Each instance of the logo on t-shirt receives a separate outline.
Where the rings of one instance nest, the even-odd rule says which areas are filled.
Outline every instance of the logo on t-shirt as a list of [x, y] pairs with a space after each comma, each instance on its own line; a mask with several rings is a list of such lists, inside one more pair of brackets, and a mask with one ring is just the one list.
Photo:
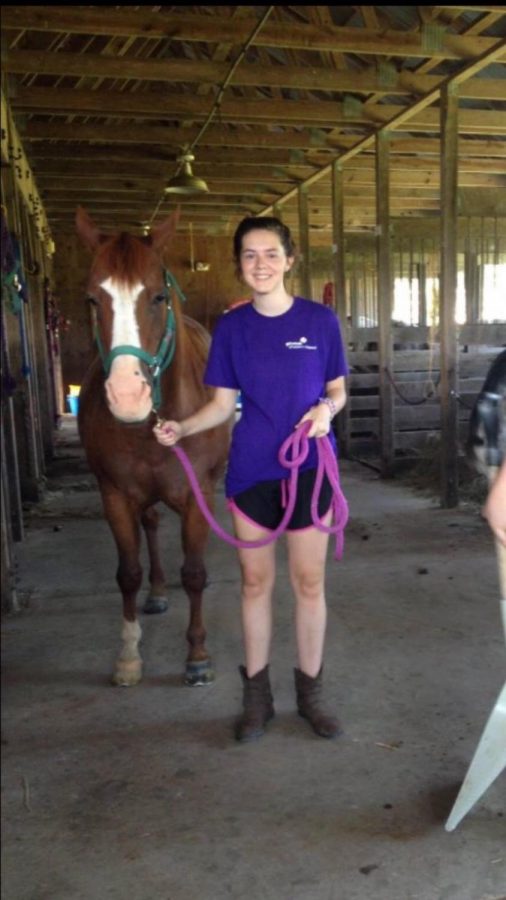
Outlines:
[[288, 349], [292, 349], [317, 350], [317, 346], [315, 345], [308, 344], [308, 339], [303, 336], [297, 341], [289, 341], [284, 344]]

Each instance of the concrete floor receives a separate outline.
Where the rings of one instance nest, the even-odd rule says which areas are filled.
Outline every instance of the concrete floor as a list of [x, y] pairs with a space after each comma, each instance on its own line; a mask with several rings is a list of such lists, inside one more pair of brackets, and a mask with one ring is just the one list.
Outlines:
[[[187, 688], [182, 683], [188, 605], [179, 583], [178, 519], [166, 511], [162, 525], [172, 597], [167, 615], [142, 618], [145, 676], [141, 686], [129, 689], [114, 688], [108, 683], [119, 642], [121, 611], [115, 580], [115, 549], [78, 448], [73, 417], [64, 417], [46, 498], [27, 515], [26, 541], [18, 547], [20, 612], [3, 620], [3, 900], [382, 900], [495, 900], [506, 897], [506, 844], [505, 775], [500, 776], [452, 834], [443, 826], [504, 678], [505, 655], [499, 616], [499, 593], [493, 541], [475, 509], [439, 510], [437, 501], [418, 496], [397, 482], [381, 482], [373, 471], [348, 462], [342, 465], [342, 482], [351, 510], [343, 562], [328, 562], [329, 623], [325, 669], [327, 694], [344, 722], [345, 736], [331, 743], [316, 737], [294, 712], [292, 607], [287, 581], [284, 547], [280, 544], [272, 675], [277, 715], [261, 742], [242, 746], [233, 741], [232, 729], [242, 696], [237, 666], [242, 660], [235, 551], [212, 536], [207, 560], [211, 579], [205, 604], [208, 645], [215, 663], [216, 681], [209, 687]], [[220, 495], [220, 519], [229, 524]]]

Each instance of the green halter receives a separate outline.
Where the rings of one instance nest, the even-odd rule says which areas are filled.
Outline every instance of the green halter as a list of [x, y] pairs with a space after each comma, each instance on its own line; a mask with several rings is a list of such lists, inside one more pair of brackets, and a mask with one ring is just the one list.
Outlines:
[[108, 376], [114, 359], [121, 355], [133, 356], [145, 362], [149, 371], [152, 389], [154, 410], [158, 410], [161, 402], [161, 375], [170, 365], [174, 356], [176, 344], [176, 325], [170, 290], [175, 289], [180, 300], [184, 302], [186, 298], [182, 292], [175, 278], [168, 269], [164, 269], [164, 294], [167, 300], [167, 320], [165, 330], [156, 354], [152, 355], [140, 347], [129, 345], [121, 345], [114, 347], [107, 355], [104, 350], [97, 326], [95, 326], [95, 337], [106, 375]]

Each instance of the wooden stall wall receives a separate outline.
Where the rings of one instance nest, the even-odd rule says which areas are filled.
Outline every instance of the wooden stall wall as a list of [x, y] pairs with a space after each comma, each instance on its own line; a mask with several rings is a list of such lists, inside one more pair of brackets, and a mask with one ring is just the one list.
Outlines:
[[[53, 375], [49, 358], [48, 341], [47, 301], [51, 276], [51, 261], [38, 239], [29, 216], [15, 189], [4, 178], [2, 186], [4, 200], [3, 219], [4, 227], [2, 257], [6, 267], [2, 272], [2, 317], [3, 423], [6, 432], [7, 454], [12, 453], [16, 461], [16, 474], [22, 499], [36, 500], [43, 489], [45, 462], [53, 453], [53, 430], [55, 422], [55, 399]], [[10, 272], [6, 269], [14, 256], [15, 261]]]
[[[433, 223], [420, 220], [415, 223], [392, 223], [392, 274], [395, 292], [402, 285], [407, 298], [402, 319], [397, 318], [398, 305], [394, 301], [392, 326], [393, 366], [389, 374], [394, 394], [394, 451], [398, 462], [431, 452], [434, 440], [440, 437], [439, 239]], [[492, 361], [506, 345], [506, 303], [500, 299], [506, 264], [506, 218], [462, 217], [459, 221], [458, 248], [458, 371], [459, 437], [462, 445], [465, 439], [471, 409]], [[345, 328], [350, 368], [348, 405], [345, 412], [347, 453], [352, 456], [380, 458], [378, 326], [374, 235], [348, 235], [346, 245], [347, 322]], [[312, 254], [313, 274], [312, 284], [320, 285], [330, 270], [330, 249], [318, 247]]]
[[[431, 443], [440, 434], [440, 351], [437, 333], [424, 326], [415, 327], [394, 327], [394, 347], [394, 366], [391, 375], [394, 388], [394, 446], [397, 459], [415, 458], [430, 449]], [[349, 346], [348, 356], [350, 367], [349, 387], [350, 397], [348, 426], [350, 452], [353, 457], [380, 457], [377, 328], [357, 329], [348, 330]], [[461, 325], [458, 338], [459, 354], [459, 436], [462, 446], [465, 440], [470, 412], [491, 363], [506, 345], [506, 324]], [[403, 349], [410, 346], [417, 349]]]
[[1, 540], [2, 608], [8, 610], [17, 609], [14, 544], [24, 539], [23, 504], [39, 500], [45, 489], [46, 462], [52, 457], [56, 407], [55, 385], [57, 376], [50, 353], [51, 324], [48, 319], [52, 263], [47, 243], [43, 243], [20, 190], [17, 175], [11, 167], [4, 165], [2, 171], [2, 402], [1, 429]]

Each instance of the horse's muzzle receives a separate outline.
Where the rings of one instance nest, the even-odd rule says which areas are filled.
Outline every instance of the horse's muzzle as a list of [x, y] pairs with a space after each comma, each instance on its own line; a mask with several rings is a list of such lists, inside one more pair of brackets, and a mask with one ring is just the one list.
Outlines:
[[152, 410], [153, 402], [151, 386], [143, 376], [137, 367], [130, 371], [118, 366], [112, 370], [105, 383], [106, 400], [110, 411], [115, 418], [123, 423], [135, 424], [143, 422], [148, 418]]

